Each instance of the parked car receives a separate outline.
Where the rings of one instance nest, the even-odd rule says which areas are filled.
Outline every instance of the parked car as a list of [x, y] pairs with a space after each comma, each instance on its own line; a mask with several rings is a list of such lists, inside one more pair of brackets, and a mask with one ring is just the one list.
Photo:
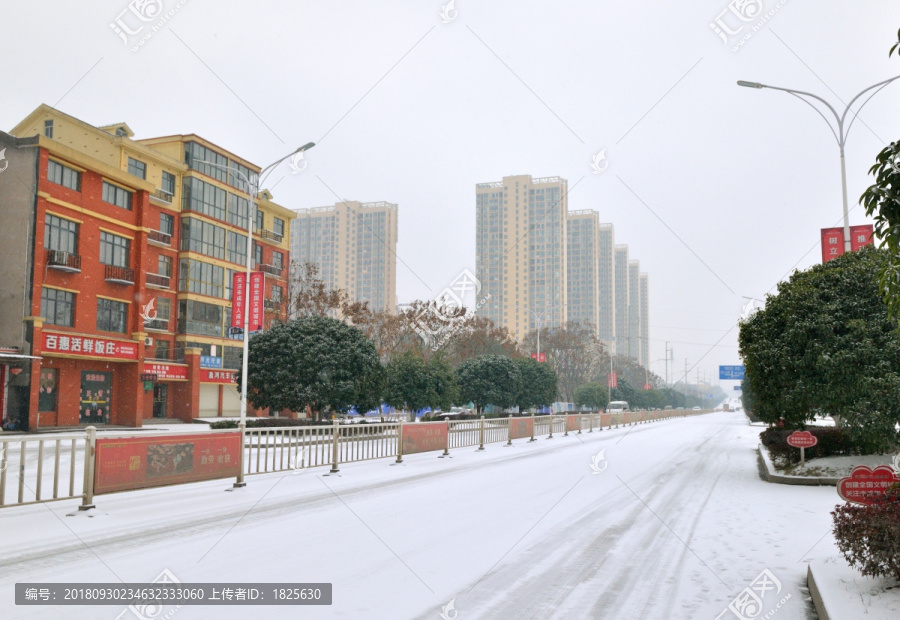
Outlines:
[[695, 411], [700, 411], [701, 409], [701, 407], [697, 406], [695, 406], [691, 409]]
[[619, 413], [629, 411], [629, 403], [626, 401], [611, 401], [607, 407], [607, 413]]

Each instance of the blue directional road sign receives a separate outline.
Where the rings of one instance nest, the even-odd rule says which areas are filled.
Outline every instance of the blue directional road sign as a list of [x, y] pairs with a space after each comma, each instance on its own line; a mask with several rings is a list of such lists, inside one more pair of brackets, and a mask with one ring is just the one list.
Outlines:
[[744, 380], [745, 367], [741, 365], [731, 366], [720, 365], [719, 369], [720, 373], [719, 378], [722, 380]]

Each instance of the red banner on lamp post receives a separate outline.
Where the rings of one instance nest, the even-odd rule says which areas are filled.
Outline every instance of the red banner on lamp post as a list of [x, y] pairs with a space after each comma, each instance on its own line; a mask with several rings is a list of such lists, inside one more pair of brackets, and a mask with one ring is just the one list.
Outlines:
[[546, 354], [544, 353], [536, 354], [538, 353], [531, 353], [531, 358], [536, 360], [539, 362], [546, 362]]
[[[823, 263], [843, 255], [844, 251], [845, 241], [843, 228], [826, 228], [821, 230], [822, 260]], [[851, 251], [855, 252], [867, 245], [872, 245], [874, 242], [873, 236], [874, 232], [873, 225], [858, 225], [849, 227], [850, 233]]]
[[873, 236], [874, 232], [873, 225], [859, 225], [850, 227], [851, 243], [851, 250], [854, 252], [867, 245], [871, 245], [874, 243]]
[[[251, 272], [250, 277], [249, 332], [254, 332], [262, 329], [264, 312], [263, 303], [265, 275], [263, 272]], [[233, 275], [232, 298], [232, 316], [231, 327], [243, 329], [244, 325], [244, 313], [246, 289], [246, 273], [236, 271]]]
[[613, 373], [608, 373], [608, 386], [611, 388], [617, 388], [617, 372], [611, 372]]

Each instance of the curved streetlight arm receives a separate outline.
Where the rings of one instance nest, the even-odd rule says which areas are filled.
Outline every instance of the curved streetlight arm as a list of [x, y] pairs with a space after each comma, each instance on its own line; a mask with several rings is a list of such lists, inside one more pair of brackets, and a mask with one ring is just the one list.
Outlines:
[[841, 126], [841, 122], [833, 108], [831, 110], [835, 115], [838, 125], [838, 129], [842, 131], [842, 136], [839, 137], [835, 129], [831, 124], [827, 117], [823, 114], [821, 110], [800, 95], [790, 91], [786, 91], [791, 95], [808, 105], [818, 114], [823, 118], [835, 138], [838, 145], [843, 154], [843, 132]]
[[[853, 124], [858, 117], [863, 107], [879, 92], [895, 79], [898, 78], [894, 78], [885, 82], [881, 83], [879, 87], [870, 94], [868, 98], [864, 101], [854, 113], [854, 115], [849, 124], [846, 131], [848, 136]], [[859, 97], [859, 95], [849, 104], [852, 106], [853, 102]], [[862, 95], [865, 91], [859, 94]], [[849, 111], [849, 105], [848, 108]]]
[[262, 169], [258, 174], [257, 191], [262, 185], [262, 183], [268, 175], [275, 167], [286, 159], [292, 156], [310, 149], [315, 146], [315, 142], [309, 142]]

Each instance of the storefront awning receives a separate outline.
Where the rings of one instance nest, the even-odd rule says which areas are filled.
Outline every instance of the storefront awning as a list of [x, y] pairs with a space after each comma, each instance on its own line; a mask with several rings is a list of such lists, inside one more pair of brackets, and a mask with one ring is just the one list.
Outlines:
[[17, 360], [40, 360], [44, 358], [37, 356], [32, 356], [20, 354], [8, 353], [4, 353], [0, 352], [0, 360], [6, 359]]

